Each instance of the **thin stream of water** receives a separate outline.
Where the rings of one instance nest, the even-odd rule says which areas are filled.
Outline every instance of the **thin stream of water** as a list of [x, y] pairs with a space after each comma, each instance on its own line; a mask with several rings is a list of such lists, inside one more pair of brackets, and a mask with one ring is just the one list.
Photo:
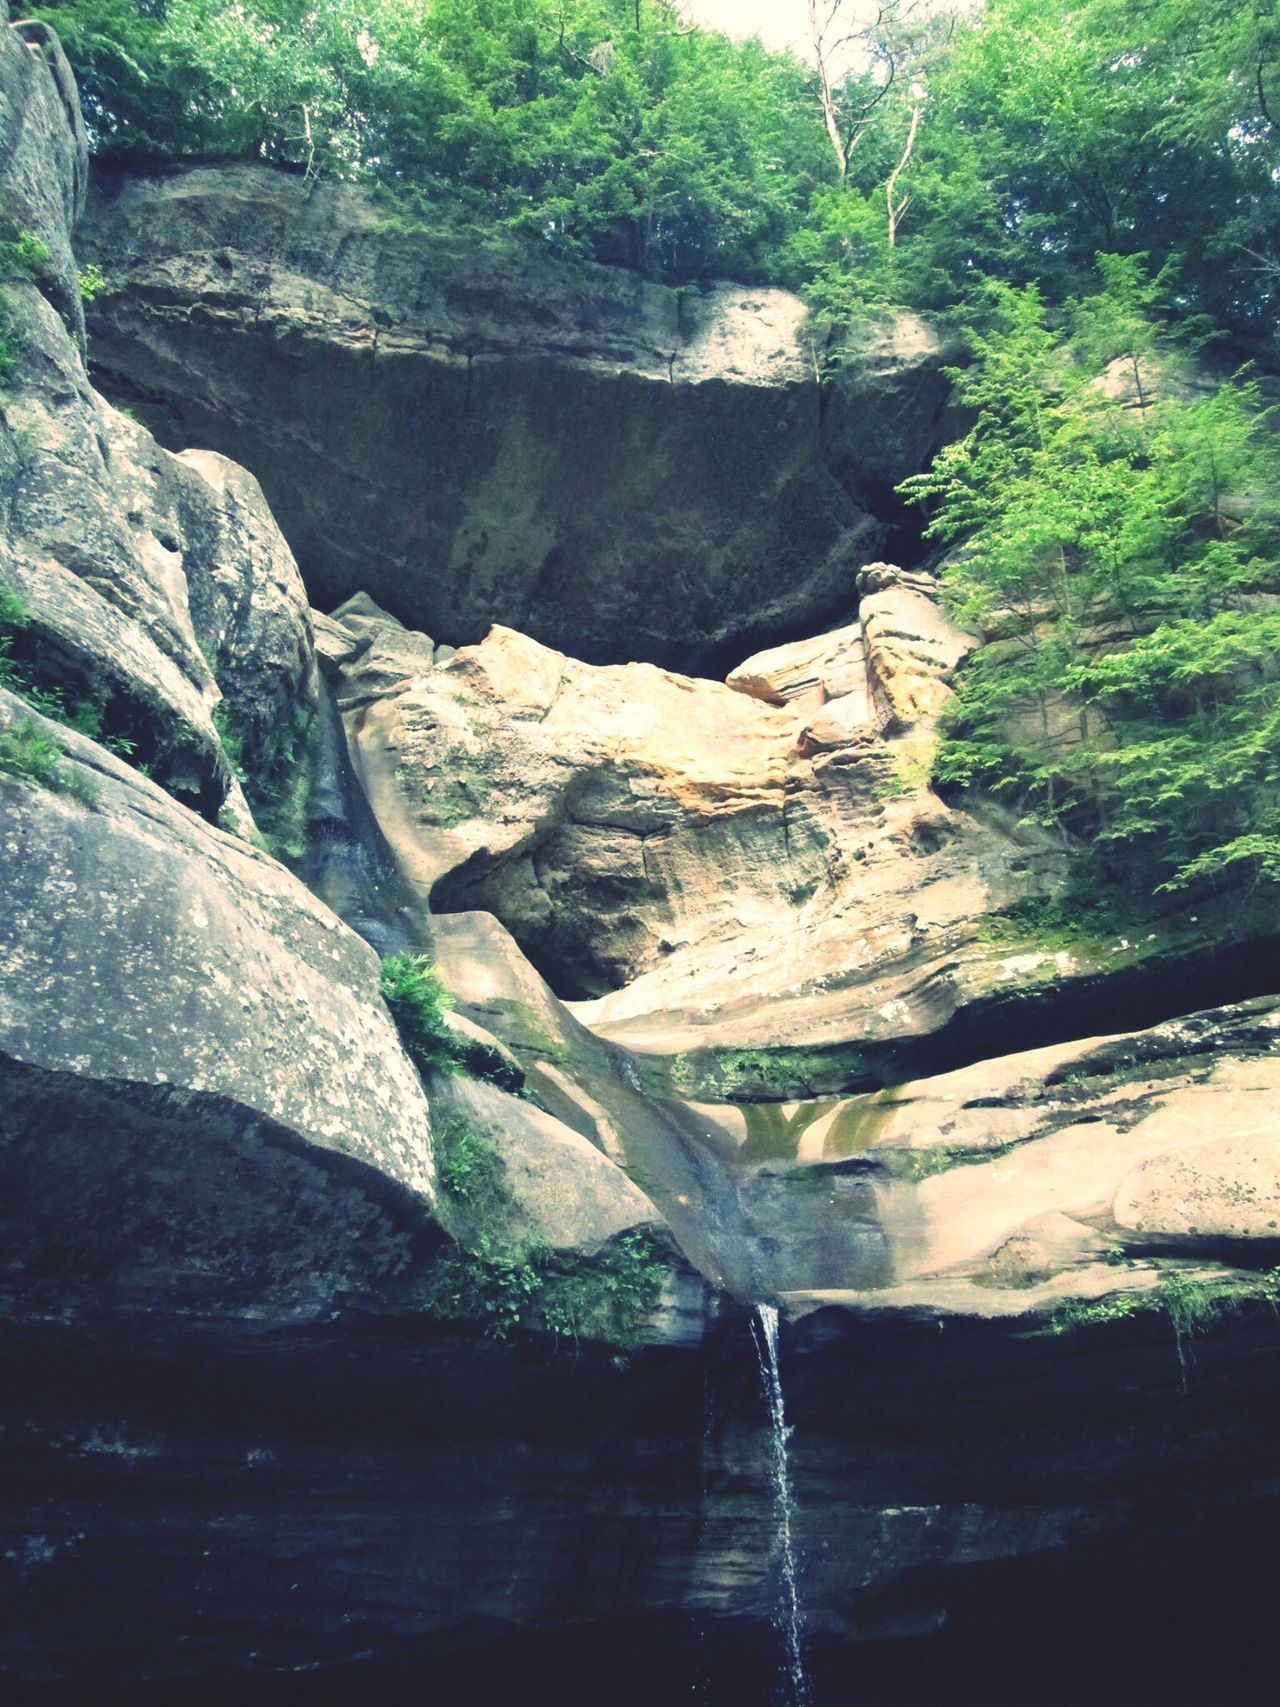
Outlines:
[[781, 1557], [782, 1591], [778, 1623], [786, 1642], [790, 1707], [807, 1707], [810, 1697], [803, 1659], [802, 1628], [796, 1559], [792, 1533], [793, 1500], [788, 1461], [788, 1436], [778, 1351], [779, 1317], [776, 1307], [758, 1303], [752, 1324], [763, 1388], [771, 1417], [772, 1447], [771, 1479], [774, 1493], [776, 1536]]

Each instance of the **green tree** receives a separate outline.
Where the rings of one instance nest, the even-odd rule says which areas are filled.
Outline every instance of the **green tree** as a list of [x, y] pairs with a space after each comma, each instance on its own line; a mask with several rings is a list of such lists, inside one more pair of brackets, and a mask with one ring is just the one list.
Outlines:
[[791, 57], [688, 27], [670, 0], [274, 0], [62, 0], [41, 12], [60, 30], [81, 80], [95, 146], [107, 156], [232, 154], [380, 184], [434, 215], [532, 235], [551, 251], [630, 264], [657, 278], [765, 277], [825, 169], [805, 68]]
[[1274, 499], [1278, 456], [1257, 383], [1246, 376], [1189, 388], [1165, 329], [1151, 317], [1160, 291], [1131, 260], [1101, 257], [1103, 288], [1073, 305], [1067, 328], [1054, 331], [1035, 287], [990, 286], [986, 325], [971, 336], [975, 364], [954, 377], [975, 424], [905, 494], [931, 508], [930, 535], [954, 548], [944, 579], [951, 603], [985, 640], [962, 679], [952, 725], [939, 750], [935, 775], [942, 784], [980, 785], [1016, 800], [1028, 814], [1088, 841], [1108, 872], [1149, 888], [1183, 884], [1225, 863], [1270, 875], [1276, 860], [1266, 852], [1280, 821], [1271, 780], [1279, 763], [1275, 618], [1256, 599], [1280, 588], [1280, 519]]

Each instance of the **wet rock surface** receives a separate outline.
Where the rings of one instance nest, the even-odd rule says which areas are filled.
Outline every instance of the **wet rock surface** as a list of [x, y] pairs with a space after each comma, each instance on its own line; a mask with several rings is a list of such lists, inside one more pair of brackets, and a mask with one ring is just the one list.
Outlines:
[[767, 1107], [702, 1107], [738, 1145], [742, 1158], [777, 1169], [838, 1213], [835, 1193], [848, 1175], [860, 1179], [887, 1249], [885, 1293], [863, 1301], [881, 1309], [921, 1301], [978, 1314], [1041, 1312], [1060, 1296], [1101, 1295], [1156, 1284], [1160, 1272], [1143, 1255], [1216, 1255], [1257, 1249], [1256, 1267], [1280, 1252], [1280, 1221], [1275, 1208], [1274, 1107], [1280, 1080], [1280, 1006], [1271, 997], [1183, 1018], [1149, 1030], [999, 1057], [932, 1079], [910, 1081], [871, 1095]]
[[[54, 1698], [111, 1699], [105, 1679], [145, 1700], [210, 1699], [230, 1686], [250, 1701], [336, 1701], [364, 1691], [390, 1700], [427, 1684], [586, 1704], [615, 1668], [615, 1698], [638, 1705], [657, 1690], [763, 1704], [776, 1698], [782, 1649], [771, 1624], [778, 1586], [763, 1407], [744, 1323], [726, 1318], [701, 1352], [649, 1351], [623, 1373], [585, 1351], [574, 1360], [365, 1320], [233, 1344], [186, 1330], [183, 1346], [102, 1331], [90, 1350], [55, 1331], [7, 1344], [6, 1369], [24, 1356], [22, 1382], [6, 1382], [7, 1453], [22, 1477], [0, 1494], [8, 1592], [23, 1618], [4, 1634], [5, 1662]], [[1275, 1514], [1273, 1461], [1261, 1427], [1277, 1396], [1273, 1324], [1246, 1317], [1203, 1348], [1185, 1397], [1169, 1334], [1122, 1324], [1119, 1347], [1023, 1340], [986, 1324], [856, 1323], [818, 1315], [783, 1337], [809, 1668], [819, 1700], [935, 1703], [982, 1698], [1010, 1704], [1204, 1702], [1217, 1687], [1260, 1707], [1275, 1653], [1262, 1540]], [[921, 1409], [920, 1360], [930, 1367], [928, 1407]], [[62, 1609], [80, 1607], [73, 1634]]]

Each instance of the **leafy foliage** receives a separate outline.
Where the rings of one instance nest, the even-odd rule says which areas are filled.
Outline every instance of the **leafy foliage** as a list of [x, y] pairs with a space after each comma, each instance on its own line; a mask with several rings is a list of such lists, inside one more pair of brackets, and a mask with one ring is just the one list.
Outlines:
[[15, 654], [15, 642], [31, 625], [31, 616], [21, 597], [0, 588], [0, 686], [15, 694], [43, 716], [60, 723], [98, 742], [118, 757], [131, 758], [135, 744], [127, 735], [105, 729], [105, 703], [103, 697], [80, 696], [71, 701], [67, 689], [41, 681], [33, 664]]
[[668, 1264], [655, 1242], [644, 1232], [629, 1233], [593, 1257], [586, 1258], [522, 1240], [516, 1230], [519, 1219], [501, 1154], [467, 1122], [456, 1118], [443, 1123], [437, 1134], [441, 1156], [439, 1175], [441, 1187], [461, 1213], [467, 1232], [466, 1242], [438, 1253], [417, 1287], [420, 1306], [443, 1318], [479, 1324], [490, 1337], [504, 1339], [517, 1330], [542, 1331], [561, 1338], [599, 1340], [625, 1348], [634, 1345], [658, 1301]]
[[32, 719], [11, 726], [0, 733], [0, 773], [62, 793], [89, 807], [96, 803], [97, 795], [92, 782], [79, 771], [63, 768], [60, 764], [64, 749], [58, 740]]
[[1267, 333], [1280, 300], [1280, 236], [1271, 212], [1280, 151], [1280, 26], [1271, 7], [1212, 0], [1087, 0], [906, 3], [893, 0], [853, 27], [858, 50], [824, 69], [691, 26], [673, 0], [247, 0], [51, 0], [34, 11], [58, 29], [77, 73], [97, 151], [117, 158], [238, 155], [332, 176], [369, 179], [441, 216], [529, 233], [547, 250], [634, 265], [655, 278], [772, 277], [806, 285], [824, 322], [837, 327], [872, 302], [955, 308], [981, 278], [1039, 285], [1059, 301], [1083, 287], [1096, 253], [1147, 253], [1173, 268], [1181, 301], [1236, 331]]
[[427, 957], [423, 955], [404, 953], [385, 957], [381, 971], [381, 992], [409, 1055], [420, 1070], [456, 1073], [460, 1068], [456, 1044], [444, 1018], [454, 1002]]
[[88, 263], [78, 269], [78, 284], [82, 300], [86, 303], [91, 303], [108, 288], [108, 278], [104, 271], [94, 263]]
[[23, 279], [34, 281], [41, 276], [49, 259], [49, 251], [46, 244], [29, 232], [19, 231], [0, 240], [0, 279], [6, 280]]
[[939, 783], [987, 788], [1016, 802], [1028, 817], [1088, 839], [1101, 874], [1124, 877], [1141, 889], [1181, 887], [1229, 866], [1272, 882], [1280, 868], [1280, 674], [1275, 665], [1280, 623], [1256, 598], [1280, 589], [1280, 512], [1276, 506], [1277, 449], [1257, 383], [1244, 373], [1204, 390], [1184, 383], [1185, 352], [1152, 314], [1159, 288], [1133, 258], [1102, 256], [1102, 289], [1069, 306], [1065, 329], [1053, 329], [1036, 287], [989, 286], [986, 325], [970, 337], [975, 363], [954, 378], [975, 425], [903, 491], [931, 509], [930, 536], [958, 546], [943, 579], [953, 607], [987, 640], [962, 677], [955, 712], [934, 764]]
[[659, 1297], [669, 1267], [659, 1248], [644, 1232], [624, 1235], [616, 1244], [590, 1260], [537, 1247], [513, 1254], [455, 1249], [438, 1257], [419, 1285], [420, 1306], [443, 1319], [480, 1324], [489, 1337], [506, 1340], [515, 1331], [540, 1331], [568, 1341], [595, 1340], [629, 1351], [637, 1343]]
[[528, 232], [559, 251], [628, 263], [658, 278], [757, 273], [822, 174], [821, 136], [813, 125], [806, 74], [792, 58], [687, 27], [674, 0], [328, 0], [319, 7], [293, 0], [250, 0], [230, 8], [208, 0], [69, 0], [37, 10], [59, 30], [80, 78], [96, 147], [107, 156], [239, 154], [339, 177], [369, 179], [457, 219]]
[[[20, 280], [35, 281], [41, 276], [49, 257], [48, 247], [31, 233], [9, 229], [9, 233], [0, 238], [0, 283]], [[4, 303], [0, 300], [0, 387], [11, 377], [17, 365], [18, 357], [11, 314]]]

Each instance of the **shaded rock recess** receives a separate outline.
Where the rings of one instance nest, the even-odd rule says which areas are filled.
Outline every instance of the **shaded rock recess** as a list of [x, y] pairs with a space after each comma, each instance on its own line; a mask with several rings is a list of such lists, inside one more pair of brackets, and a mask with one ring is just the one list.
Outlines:
[[109, 281], [92, 305], [92, 360], [99, 383], [174, 449], [208, 445], [255, 470], [317, 602], [327, 608], [363, 590], [409, 624], [452, 644], [478, 641], [495, 620], [591, 662], [648, 660], [683, 669], [721, 671], [762, 641], [818, 627], [847, 607], [852, 571], [911, 531], [892, 486], [921, 465], [938, 442], [948, 390], [940, 369], [956, 353], [938, 330], [908, 316], [868, 324], [831, 394], [819, 386], [801, 302], [781, 290], [723, 285], [679, 292], [607, 267], [555, 267], [529, 247], [484, 249], [435, 231], [408, 229], [362, 190], [242, 165], [98, 175], [78, 244]]

